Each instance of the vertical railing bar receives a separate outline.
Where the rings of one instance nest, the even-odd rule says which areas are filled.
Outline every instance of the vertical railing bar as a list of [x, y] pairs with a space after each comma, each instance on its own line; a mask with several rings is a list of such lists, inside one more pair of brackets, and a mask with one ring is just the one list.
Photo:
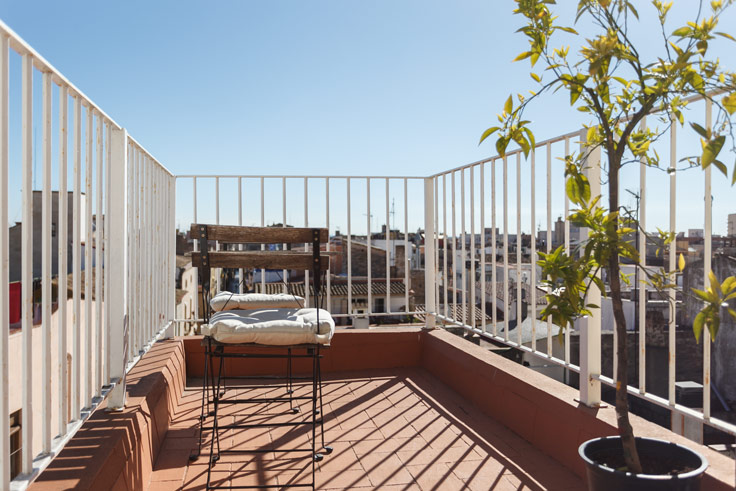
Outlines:
[[[215, 201], [216, 225], [220, 225], [220, 209], [219, 190], [220, 178], [215, 176]], [[214, 268], [215, 282], [215, 293], [216, 293], [222, 290], [220, 283], [222, 268]], [[218, 251], [220, 250], [220, 241], [215, 241], [215, 250]]]
[[480, 165], [480, 232], [481, 236], [480, 241], [480, 257], [481, 279], [481, 314], [482, 318], [481, 325], [481, 330], [486, 333], [486, 266], [485, 219], [485, 167], [486, 163], [485, 162]]
[[[146, 296], [145, 300], [147, 309], [146, 325], [147, 329], [146, 335], [140, 348], [144, 349], [152, 337], [155, 329], [155, 323], [153, 286], [154, 268], [153, 261], [155, 248], [145, 251], [145, 274]], [[154, 195], [155, 177], [153, 171], [153, 164], [150, 158], [142, 152], [143, 156], [143, 161], [145, 166], [146, 178], [146, 199], [145, 214], [146, 218], [145, 239], [144, 244], [154, 244], [158, 241], [153, 237], [154, 217]]]
[[145, 199], [145, 188], [146, 184], [145, 167], [140, 153], [136, 147], [132, 145], [133, 154], [136, 167], [136, 184], [137, 189], [136, 202], [136, 247], [132, 252], [136, 266], [136, 283], [139, 287], [134, 287], [134, 307], [133, 314], [136, 320], [136, 341], [131, 359], [139, 354], [143, 344], [143, 325], [146, 320], [146, 313], [145, 294], [142, 290], [145, 288], [144, 281], [145, 276], [144, 263], [145, 259], [141, 253], [145, 238], [145, 212], [146, 208]]
[[348, 280], [348, 314], [352, 315], [353, 311], [352, 298], [352, 250], [351, 227], [351, 196], [350, 183], [351, 179], [349, 177], [346, 179], [347, 209], [347, 258]]
[[492, 226], [491, 234], [492, 236], [492, 291], [491, 295], [493, 300], [492, 320], [493, 330], [493, 335], [498, 337], [497, 320], [497, 313], [498, 309], [497, 305], [498, 301], [497, 293], [497, 274], [496, 251], [497, 242], [496, 229], [496, 183], [495, 179], [496, 171], [495, 171], [497, 159], [493, 159], [491, 166], [491, 184]]
[[[551, 175], [552, 171], [551, 160], [551, 142], [548, 142], [546, 146], [546, 186], [547, 216], [546, 245], [546, 251], [548, 255], [551, 251], [552, 229], [552, 194]], [[547, 317], [547, 356], [552, 358], [552, 321], [551, 317]], [[547, 290], [547, 294], [551, 293], [551, 289], [548, 285]]]
[[[260, 208], [261, 218], [260, 222], [262, 228], [265, 226], [265, 184], [264, 178], [262, 175], [260, 178]], [[266, 273], [266, 269], [262, 267], [261, 272], [261, 291], [265, 293], [266, 291], [266, 284], [265, 279]], [[265, 245], [261, 243], [261, 251], [265, 250]], [[307, 298], [305, 306], [308, 306], [308, 300]]]
[[163, 294], [166, 288], [165, 277], [162, 273], [167, 263], [165, 253], [167, 250], [167, 243], [168, 237], [162, 233], [163, 226], [163, 210], [162, 206], [165, 196], [162, 179], [162, 174], [159, 166], [152, 158], [153, 170], [155, 177], [154, 202], [155, 219], [153, 223], [153, 234], [152, 241], [155, 245], [155, 254], [152, 260], [154, 275], [152, 283], [152, 292], [154, 295], [155, 306], [154, 311], [154, 318], [155, 322], [153, 332], [154, 337], [162, 326], [163, 316]]
[[458, 320], [457, 302], [457, 271], [458, 267], [457, 254], [456, 225], [456, 188], [455, 177], [456, 173], [454, 170], [451, 175], [451, 211], [452, 221], [451, 225], [452, 233], [452, 302], [453, 306], [452, 313], [452, 319], [456, 321]]
[[509, 284], [508, 241], [508, 168], [507, 157], [503, 156], [503, 217], [504, 239], [503, 253], [504, 269], [504, 289], [503, 293], [504, 317], [504, 340], [508, 341], [509, 320], [508, 322], [510, 305], [509, 298]]
[[144, 344], [144, 348], [151, 340], [158, 327], [157, 310], [157, 298], [155, 285], [158, 285], [157, 281], [157, 273], [156, 260], [158, 256], [158, 247], [161, 241], [159, 237], [155, 235], [156, 229], [158, 210], [158, 199], [157, 176], [156, 167], [152, 159], [144, 153], [147, 171], [149, 175], [148, 198], [148, 206], [147, 210], [148, 220], [148, 224], [146, 233], [147, 237], [147, 243], [150, 244], [150, 249], [146, 251], [147, 272], [148, 298], [149, 311], [148, 320], [148, 330]]
[[[286, 178], [282, 176], [282, 227], [286, 228], [287, 215], [286, 184]], [[282, 272], [282, 276], [283, 282], [282, 289], [283, 293], [288, 293], [289, 288], [287, 282], [288, 284], [288, 272], [285, 268]], [[283, 242], [282, 246], [283, 250], [287, 250], [287, 244]]]
[[330, 235], [329, 231], [330, 227], [330, 191], [329, 187], [330, 181], [330, 177], [325, 177], [325, 198], [326, 220], [326, 228], [328, 232], [328, 239], [326, 243], [326, 251], [328, 254], [328, 270], [326, 276], [326, 287], [327, 311], [331, 313], [331, 258], [329, 254], [331, 247]]
[[[199, 279], [198, 268], [193, 268], [194, 288], [194, 305], [193, 307], [195, 320], [199, 318]], [[195, 224], [198, 223], [197, 214], [197, 178], [193, 177], [192, 181], [193, 185], [193, 220]], [[193, 244], [193, 251], [198, 252], [198, 241], [192, 238]]]
[[127, 137], [123, 143], [125, 150], [125, 161], [126, 171], [125, 175], [128, 177], [126, 194], [127, 202], [127, 213], [126, 217], [127, 231], [127, 243], [128, 265], [126, 275], [127, 279], [126, 290], [127, 303], [126, 304], [126, 313], [128, 317], [128, 334], [127, 353], [124, 354], [126, 360], [131, 360], [132, 346], [135, 340], [135, 326], [133, 285], [135, 285], [134, 252], [136, 245], [134, 244], [135, 230], [135, 208], [136, 206], [134, 201], [136, 184], [135, 179], [134, 157], [132, 153], [132, 147], [129, 143]]
[[[303, 182], [304, 190], [304, 228], [308, 227], [308, 179], [309, 178], [305, 177]], [[305, 269], [304, 273], [305, 283], [304, 282], [305, 298], [305, 305], [308, 306], [310, 305], [310, 290], [309, 271]], [[309, 251], [310, 243], [304, 243], [305, 253]], [[317, 297], [318, 293], [314, 292], [315, 300]], [[319, 307], [316, 304], [315, 307]]]
[[151, 186], [148, 161], [145, 155], [138, 149], [139, 160], [141, 167], [142, 178], [141, 197], [141, 219], [140, 250], [139, 255], [141, 267], [141, 279], [142, 289], [140, 296], [143, 313], [140, 324], [141, 328], [141, 335], [139, 339], [139, 349], [138, 353], [142, 354], [144, 348], [147, 343], [151, 326], [150, 317], [150, 298], [148, 285], [149, 269], [149, 265], [148, 261], [151, 255], [149, 251], [143, 252], [144, 245], [150, 244], [149, 237], [150, 215], [150, 198], [149, 193]]
[[536, 172], [535, 168], [536, 164], [536, 148], [532, 148], [530, 166], [530, 176], [531, 180], [530, 187], [530, 193], [531, 237], [530, 244], [531, 248], [530, 257], [530, 307], [531, 325], [531, 347], [532, 353], [536, 353], [537, 349], [536, 329], [537, 301], [537, 295], [536, 291], [537, 287], [536, 264], [536, 244], [537, 240], [536, 227], [536, 214], [535, 210], [536, 204]]
[[84, 299], [85, 307], [85, 359], [84, 370], [85, 378], [84, 407], [91, 407], [93, 375], [92, 348], [92, 339], [94, 331], [92, 301], [93, 286], [92, 273], [92, 215], [93, 193], [92, 185], [93, 179], [93, 172], [94, 142], [93, 133], [94, 123], [92, 106], [86, 106], [86, 123], [85, 184], [85, 251], [84, 255], [85, 273]]
[[[639, 345], [639, 390], [640, 394], [646, 394], [646, 304], [647, 300], [646, 295], [646, 288], [644, 283], [640, 282], [635, 286], [638, 288], [639, 310], [638, 314], [639, 318], [639, 335], [638, 339]], [[646, 265], [646, 166], [645, 160], [642, 156], [640, 159], [640, 199], [639, 214], [637, 226], [639, 230], [639, 245], [638, 243], [640, 265], [645, 269]], [[643, 132], [646, 128], [646, 117], [641, 120], [640, 128]]]
[[81, 192], [81, 99], [77, 96], [73, 98], [74, 104], [73, 122], [74, 126], [73, 145], [73, 179], [74, 183], [73, 198], [73, 309], [72, 331], [73, 335], [72, 362], [72, 419], [76, 420], [81, 417], [80, 396], [80, 363], [81, 339], [80, 335], [81, 327], [81, 230], [80, 222]]
[[95, 283], [96, 343], [96, 351], [95, 356], [96, 366], [95, 397], [100, 397], [103, 383], [102, 369], [103, 351], [102, 284], [103, 279], [102, 260], [104, 215], [102, 211], [103, 203], [103, 120], [102, 115], [98, 112], [97, 123], [97, 142], [96, 197], [97, 199], [95, 209], [96, 213], [95, 260]]
[[129, 360], [133, 359], [138, 355], [141, 344], [141, 324], [145, 318], [145, 312], [141, 303], [142, 277], [140, 249], [142, 245], [141, 240], [142, 210], [143, 188], [143, 176], [139, 153], [131, 142], [129, 155], [132, 160], [132, 165], [134, 176], [134, 189], [133, 220], [134, 234], [133, 241], [134, 245], [132, 250], [129, 250], [130, 258], [134, 266], [133, 273], [133, 283], [131, 291], [131, 318], [134, 322], [131, 326], [131, 340]]
[[467, 318], [467, 300], [467, 268], [465, 264], [466, 258], [466, 235], [465, 231], [466, 227], [465, 220], [465, 210], [466, 206], [465, 195], [465, 169], [460, 169], [460, 184], [461, 222], [461, 267], [462, 275], [461, 273], [462, 311], [462, 325], [468, 325]]
[[62, 84], [59, 89], [59, 149], [58, 172], [58, 207], [57, 230], [58, 241], [57, 278], [57, 298], [58, 306], [57, 315], [58, 361], [57, 359], [59, 377], [58, 394], [58, 420], [59, 434], [63, 436], [67, 433], [68, 414], [67, 359], [67, 307], [68, 291], [67, 284], [68, 272], [67, 259], [68, 217], [68, 195], [67, 191], [68, 181], [67, 174], [68, 160], [68, 88]]
[[385, 202], [386, 210], [385, 216], [386, 220], [386, 231], [384, 235], [386, 250], [385, 258], [386, 280], [386, 290], [385, 311], [390, 314], [391, 310], [391, 277], [390, 270], [391, 248], [391, 242], [390, 238], [391, 236], [389, 200], [390, 191], [389, 187], [389, 178], [385, 178], [385, 190], [386, 198]]
[[33, 375], [33, 351], [32, 340], [33, 318], [33, 234], [33, 198], [32, 193], [33, 143], [32, 131], [33, 125], [33, 58], [29, 53], [22, 56], [22, 220], [22, 237], [21, 241], [22, 259], [22, 343], [23, 382], [22, 393], [22, 440], [25, 444], [22, 448], [22, 472], [29, 475], [32, 471], [33, 465]]
[[[168, 255], [169, 261], [168, 276], [169, 288], [168, 311], [169, 313], [168, 320], [174, 319], [176, 315], [176, 293], [174, 285], [176, 270], [176, 261], [175, 257], [176, 251], [176, 238], [175, 234], [176, 230], [176, 178], [173, 176], [168, 176], [168, 194], [167, 201], [169, 208], [169, 224], [168, 229], [170, 240], [170, 252]], [[181, 336], [181, 324], [176, 323], [177, 335]]]
[[[567, 217], [569, 216], [569, 199], [566, 192], [563, 191], [565, 211], [565, 248], [566, 254], [570, 255], [570, 223]], [[570, 338], [571, 334], [570, 329], [564, 329], [564, 359], [566, 364], [570, 365]], [[564, 149], [566, 159], [570, 152], [570, 138], [566, 137], [564, 140]]]
[[[238, 185], [238, 225], [241, 226], [243, 225], [243, 210], [242, 181], [242, 177], [238, 177], [237, 181]], [[244, 272], [245, 272], [243, 268], [239, 268], [238, 273], [238, 293], [241, 294], [243, 293], [244, 279]], [[238, 246], [238, 251], [243, 251], [244, 246], [241, 242]]]
[[[703, 262], [704, 290], [712, 286], [709, 277], [712, 266], [712, 207], [711, 174], [712, 166], [708, 166], [704, 170], [704, 241]], [[710, 420], [711, 412], [711, 338], [709, 329], [705, 328], [703, 334], [703, 416], [706, 421]], [[710, 130], [712, 123], [712, 104], [711, 100], [707, 99], [705, 105], [705, 120], [706, 128]]]
[[139, 341], [139, 327], [141, 315], [139, 299], [139, 290], [142, 286], [140, 282], [139, 259], [140, 243], [139, 239], [140, 229], [140, 216], [141, 178], [138, 154], [134, 146], [130, 143], [128, 153], [132, 176], [132, 194], [129, 198], [132, 202], [130, 219], [132, 220], [132, 234], [131, 241], [133, 245], [128, 251], [131, 271], [131, 277], [129, 329], [130, 337], [128, 360], [134, 359], [138, 351]]
[[[126, 150], [122, 152], [125, 156], [123, 162], [127, 171], [123, 173], [127, 178], [126, 184], [125, 201], [127, 209], [124, 215], [126, 219], [127, 234], [123, 234], [127, 237], [127, 247], [124, 248], [128, 254], [127, 263], [127, 268], [125, 268], [126, 281], [122, 283], [118, 282], [118, 286], [124, 283], [125, 287], [125, 296], [127, 300], [124, 314], [128, 316], [128, 342], [121, 344], [127, 346], [127, 351], [122, 355], [127, 360], [131, 360], [132, 346], [135, 335], [134, 331], [133, 298], [134, 271], [133, 256], [134, 245], [133, 240], [135, 227], [134, 222], [134, 201], [135, 179], [132, 150], [126, 135], [122, 144]], [[115, 155], [116, 159], [121, 155]], [[115, 370], [111, 369], [111, 374]], [[114, 247], [111, 243], [110, 247]]]
[[[0, 33], [0, 326], [4, 326], [0, 334], [0, 421], [9, 422], [10, 415], [9, 408], [10, 393], [9, 388], [9, 330], [4, 327], [9, 325], [9, 255], [8, 199], [9, 153], [8, 149], [9, 131], [9, 38], [5, 35]], [[0, 455], [4, 456], [0, 462], [0, 485], [3, 491], [7, 491], [11, 473], [9, 458], [4, 457], [10, 455], [10, 443], [9, 424], [1, 424], [0, 429]]]
[[404, 263], [403, 267], [405, 276], [404, 280], [405, 290], [405, 311], [410, 312], [409, 294], [410, 286], [409, 278], [410, 262], [410, 254], [408, 238], [408, 178], [403, 178], [404, 190]]
[[522, 319], [522, 288], [521, 277], [522, 255], [523, 249], [521, 227], [521, 152], [517, 152], [516, 157], [516, 187], [517, 201], [516, 205], [517, 223], [516, 222], [517, 234], [516, 261], [516, 281], [517, 285], [516, 294], [516, 318], [517, 344], [522, 345], [522, 331], [521, 327]]
[[442, 174], [442, 183], [443, 195], [442, 199], [443, 207], [443, 277], [442, 275], [444, 316], [448, 318], [448, 277], [448, 246], [447, 219], [447, 192], [446, 188], [447, 174]]
[[437, 315], [436, 315], [440, 310], [439, 306], [440, 300], [440, 283], [437, 279], [440, 265], [440, 253], [439, 246], [440, 242], [439, 225], [440, 221], [439, 208], [439, 179], [435, 177], [434, 179], [434, 232], [432, 240], [434, 244], [434, 275], [431, 276], [434, 278], [434, 309], [435, 315], [433, 316], [436, 323]]
[[[670, 405], [674, 406], [676, 402], [675, 384], [676, 380], [676, 290], [676, 285], [668, 289], [669, 301], [668, 338], [668, 400]], [[676, 235], [676, 213], [677, 209], [676, 196], [676, 166], [677, 160], [676, 141], [676, 125], [674, 119], [671, 119], [670, 130], [670, 155], [669, 176], [669, 232]], [[675, 271], [676, 265], [676, 238], [669, 244], [669, 272]]]
[[366, 245], [367, 263], [367, 301], [368, 305], [367, 307], [369, 318], [373, 308], [372, 301], [372, 265], [371, 242], [371, 215], [370, 182], [370, 176], [366, 180], [366, 197], [367, 211], [366, 215], [367, 225]]
[[475, 165], [468, 168], [470, 180], [469, 179], [470, 191], [470, 249], [469, 253], [470, 261], [470, 280], [467, 284], [471, 285], [470, 293], [469, 314], [470, 321], [469, 323], [471, 327], [476, 327], [475, 309], [476, 301], [476, 285], [475, 276], [476, 272], [475, 263], [475, 183], [474, 179], [475, 169]]
[[[112, 149], [112, 122], [106, 121], [106, 166], [104, 175], [105, 183], [105, 195], [104, 204], [105, 208], [103, 237], [104, 249], [104, 265], [110, 268], [110, 221], [111, 205], [110, 201]], [[110, 310], [110, 297], [109, 293], [111, 288], [109, 269], [102, 268], [104, 276], [103, 294], [105, 322], [103, 331], [105, 350], [105, 362], [103, 366], [104, 378], [105, 384], [110, 384], [111, 343], [110, 330], [111, 321]]]
[[42, 293], [42, 400], [42, 452], [48, 454], [51, 450], [52, 424], [51, 411], [51, 384], [52, 380], [51, 361], [51, 320], [52, 294], [51, 281], [52, 259], [52, 238], [51, 233], [52, 211], [51, 175], [52, 171], [51, 153], [52, 109], [52, 81], [50, 72], [44, 72], [42, 84], [42, 111], [43, 179], [42, 202], [42, 277], [41, 281]]

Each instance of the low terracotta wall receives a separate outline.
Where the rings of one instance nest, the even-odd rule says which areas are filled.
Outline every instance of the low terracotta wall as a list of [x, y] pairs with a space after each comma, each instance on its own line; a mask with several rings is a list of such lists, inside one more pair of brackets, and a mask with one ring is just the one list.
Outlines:
[[[421, 357], [421, 341], [422, 331], [418, 328], [379, 328], [367, 330], [338, 330], [333, 339], [329, 348], [322, 350], [321, 368], [323, 373], [356, 371], [375, 369], [384, 369], [419, 366]], [[225, 360], [225, 370], [228, 375], [259, 375], [279, 373], [285, 373], [286, 360], [282, 359], [229, 358]], [[186, 368], [188, 377], [202, 377], [204, 369], [204, 348], [201, 335], [184, 338], [185, 349], [187, 358]], [[295, 373], [308, 373], [311, 369], [311, 361], [307, 359], [294, 359], [292, 367]], [[228, 352], [256, 352], [252, 349], [238, 349], [230, 348]], [[275, 353], [284, 353], [285, 349], [269, 349]], [[262, 348], [257, 348], [259, 354], [267, 351]], [[303, 349], [294, 352], [304, 353]]]
[[156, 343], [131, 371], [127, 379], [127, 402], [124, 410], [117, 412], [106, 411], [107, 405], [105, 401], [91, 416], [48, 467], [31, 486], [33, 491], [66, 489], [99, 490], [143, 490], [149, 479], [156, 458], [185, 385], [185, 355], [182, 340], [167, 340]]
[[[615, 411], [612, 405], [593, 410], [577, 402], [578, 391], [442, 330], [424, 332], [422, 343], [422, 355], [421, 366], [475, 405], [488, 415], [504, 425], [565, 466], [584, 478], [584, 466], [576, 450], [581, 443], [595, 437], [617, 434]], [[657, 425], [631, 414], [631, 422], [637, 435], [673, 441], [697, 450], [705, 455], [710, 465], [703, 482], [703, 490], [734, 490], [734, 461], [706, 447], [696, 444]]]

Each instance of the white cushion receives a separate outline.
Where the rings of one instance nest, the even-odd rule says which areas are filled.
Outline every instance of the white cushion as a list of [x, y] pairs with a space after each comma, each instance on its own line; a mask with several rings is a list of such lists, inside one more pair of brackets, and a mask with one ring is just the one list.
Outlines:
[[335, 323], [328, 311], [322, 309], [307, 308], [299, 309], [228, 310], [216, 313], [210, 318], [210, 323], [202, 326], [202, 334], [211, 336], [216, 340], [223, 343], [251, 343], [281, 346], [303, 344], [329, 344], [335, 330]]
[[273, 294], [251, 293], [241, 294], [226, 292], [220, 292], [210, 300], [210, 305], [213, 310], [217, 312], [225, 310], [243, 310], [279, 308], [301, 308], [305, 303], [302, 297], [297, 296], [285, 293]]

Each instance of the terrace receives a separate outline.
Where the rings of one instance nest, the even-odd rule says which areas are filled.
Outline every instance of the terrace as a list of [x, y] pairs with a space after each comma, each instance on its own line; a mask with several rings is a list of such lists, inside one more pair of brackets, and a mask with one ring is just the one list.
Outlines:
[[[616, 433], [614, 409], [601, 398], [613, 381], [602, 346], [608, 326], [604, 311], [593, 315], [557, 343], [555, 327], [536, 318], [539, 279], [532, 263], [539, 241], [530, 240], [528, 254], [522, 253], [524, 227], [533, 231], [538, 217], [546, 217], [546, 248], [552, 247], [553, 213], [569, 209], [562, 192], [562, 167], [551, 163], [581, 137], [582, 129], [540, 142], [521, 173], [522, 154], [517, 151], [429, 176], [176, 176], [4, 24], [0, 23], [0, 115], [8, 116], [9, 56], [21, 57], [23, 197], [31, 196], [33, 97], [41, 99], [43, 119], [43, 199], [40, 236], [24, 226], [21, 246], [23, 297], [20, 333], [0, 335], [0, 391], [0, 419], [8, 420], [17, 406], [23, 415], [20, 448], [11, 450], [9, 427], [1, 426], [0, 488], [5, 489], [203, 489], [206, 478], [206, 453], [193, 463], [187, 458], [195, 447], [203, 363], [201, 337], [181, 335], [200, 316], [196, 299], [188, 316], [176, 313], [176, 222], [266, 223], [266, 207], [274, 202], [283, 227], [294, 210], [304, 219], [298, 226], [324, 226], [332, 231], [341, 219], [347, 300], [338, 318], [353, 326], [361, 319], [422, 319], [422, 325], [338, 330], [324, 358], [325, 437], [336, 449], [317, 466], [318, 489], [584, 489], [583, 470], [576, 447], [591, 437]], [[708, 340], [700, 347], [703, 401], [696, 409], [676, 400], [677, 309], [685, 307], [672, 301], [665, 330], [672, 355], [664, 366], [647, 366], [647, 328], [639, 329], [635, 341], [640, 350], [635, 380], [628, 381], [631, 396], [668, 411], [674, 428], [703, 437], [703, 425], [736, 436], [736, 426], [711, 408], [711, 382], [718, 377]], [[295, 484], [309, 478], [307, 464], [265, 453], [260, 457], [218, 462], [213, 481], [236, 485]], [[636, 434], [666, 438], [701, 450], [710, 462], [704, 489], [730, 489], [734, 483], [734, 459], [634, 415]], [[309, 433], [272, 430], [233, 431], [224, 436], [230, 444], [255, 443], [264, 451], [287, 442], [308, 442]], [[67, 242], [72, 243], [71, 296], [52, 295], [52, 217], [59, 233], [58, 268], [67, 269]], [[500, 346], [581, 381], [578, 389], [493, 352]], [[33, 327], [33, 244], [41, 244], [40, 323]], [[2, 247], [0, 309], [7, 325], [8, 247]], [[280, 373], [276, 365], [231, 364], [229, 375]], [[647, 390], [647, 371], [667, 373], [664, 396]], [[376, 222], [391, 231], [390, 204], [399, 200], [400, 232], [373, 234]], [[0, 166], [8, 174], [8, 125], [0, 129]], [[402, 309], [391, 307], [391, 280], [404, 279]], [[7, 193], [2, 187], [0, 240], [7, 245]], [[710, 207], [705, 209], [704, 251], [709, 256], [713, 239]], [[365, 282], [365, 310], [355, 309], [352, 284]], [[221, 193], [239, 204], [236, 216], [220, 215]], [[63, 196], [72, 193], [72, 206], [59, 199], [58, 223], [50, 212], [53, 193]], [[275, 404], [261, 412], [231, 417], [285, 417]], [[383, 312], [376, 308], [372, 284], [385, 283]], [[23, 201], [23, 224], [32, 224], [35, 216], [31, 198]], [[326, 309], [339, 310], [329, 285], [338, 278], [327, 275]], [[264, 393], [267, 389], [255, 383], [234, 389], [233, 394]], [[51, 132], [61, 134], [58, 159], [51, 159]], [[651, 316], [643, 300], [635, 314], [643, 327]], [[11, 479], [10, 452], [19, 454], [19, 474]], [[571, 224], [564, 222], [562, 243], [571, 246]], [[685, 205], [670, 195], [670, 218]], [[52, 162], [60, 177], [58, 188], [51, 188]], [[546, 160], [547, 172], [535, 173], [535, 159]], [[501, 254], [485, 253], [488, 226], [490, 242]], [[464, 331], [474, 342], [446, 331], [451, 327]], [[381, 242], [384, 255], [376, 262], [374, 245]], [[530, 321], [529, 336], [523, 334], [521, 319]], [[33, 77], [41, 75], [41, 93], [34, 88]], [[710, 172], [706, 172], [704, 193], [710, 193]], [[422, 228], [421, 238], [409, 240], [415, 228]], [[523, 314], [527, 294], [532, 313]], [[290, 199], [296, 188], [303, 202]], [[674, 265], [675, 243], [668, 252]], [[67, 171], [74, 185], [67, 190]], [[714, 357], [727, 356], [714, 347]], [[356, 272], [364, 260], [365, 274]], [[259, 275], [265, 291], [266, 274]]]

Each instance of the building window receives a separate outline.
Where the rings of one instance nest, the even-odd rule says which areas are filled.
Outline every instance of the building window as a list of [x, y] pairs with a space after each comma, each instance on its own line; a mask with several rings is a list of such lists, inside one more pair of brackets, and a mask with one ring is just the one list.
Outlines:
[[11, 479], [15, 478], [20, 473], [21, 467], [21, 451], [22, 447], [21, 432], [21, 410], [18, 410], [10, 415], [10, 475]]
[[385, 299], [383, 298], [376, 298], [375, 301], [375, 305], [374, 312], [378, 313], [382, 313], [385, 312]]

